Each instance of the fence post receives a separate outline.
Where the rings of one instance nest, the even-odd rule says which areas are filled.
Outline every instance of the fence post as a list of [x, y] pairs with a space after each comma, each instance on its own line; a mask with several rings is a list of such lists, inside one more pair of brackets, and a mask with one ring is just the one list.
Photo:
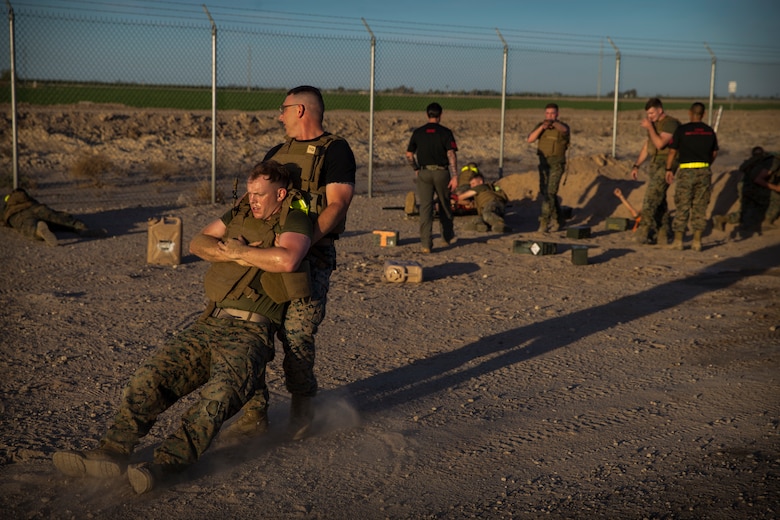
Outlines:
[[501, 110], [499, 158], [498, 175], [499, 179], [503, 177], [503, 163], [504, 153], [505, 131], [506, 92], [507, 78], [508, 45], [497, 27], [496, 31], [503, 44], [503, 58], [502, 81], [502, 93]]
[[17, 114], [16, 89], [15, 51], [14, 12], [9, 0], [5, 0], [8, 8], [9, 28], [10, 45], [9, 49], [11, 84], [11, 104], [12, 126], [12, 163], [13, 189], [18, 189], [18, 137]]
[[211, 203], [216, 204], [216, 164], [217, 158], [216, 153], [217, 143], [216, 139], [217, 119], [217, 103], [216, 99], [217, 77], [217, 27], [207, 8], [204, 3], [203, 8], [210, 21], [212, 29], [211, 33], [212, 53], [212, 145], [212, 161], [211, 184]]
[[705, 41], [705, 47], [711, 56], [711, 71], [710, 84], [709, 97], [708, 120], [708, 125], [712, 127], [712, 119], [714, 99], [714, 88], [716, 65], [717, 60], [715, 55]]
[[369, 136], [368, 159], [368, 198], [372, 198], [373, 172], [373, 166], [374, 126], [374, 106], [375, 84], [375, 61], [376, 39], [371, 29], [364, 18], [361, 19], [371, 37], [370, 44], [370, 71], [369, 108]]
[[616, 149], [617, 127], [618, 106], [619, 90], [620, 63], [621, 55], [619, 50], [608, 36], [607, 39], [614, 49], [616, 54], [616, 66], [615, 77], [614, 96], [613, 119], [612, 153], [612, 157], [616, 159]]

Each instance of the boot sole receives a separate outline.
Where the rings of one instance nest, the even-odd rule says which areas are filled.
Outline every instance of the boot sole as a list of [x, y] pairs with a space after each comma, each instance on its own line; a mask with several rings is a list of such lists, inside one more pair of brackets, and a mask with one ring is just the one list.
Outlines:
[[142, 467], [132, 467], [132, 466], [127, 469], [127, 474], [130, 485], [137, 494], [143, 494], [152, 490], [154, 486], [154, 477], [149, 469]]
[[122, 464], [108, 459], [90, 459], [80, 452], [69, 451], [65, 452], [58, 452], [53, 455], [53, 462], [55, 466], [59, 471], [67, 476], [74, 477], [82, 477], [87, 476], [101, 478], [108, 478], [121, 476], [124, 468]]
[[56, 247], [58, 244], [58, 240], [56, 236], [48, 227], [45, 222], [40, 221], [36, 226], [37, 234], [48, 246]]

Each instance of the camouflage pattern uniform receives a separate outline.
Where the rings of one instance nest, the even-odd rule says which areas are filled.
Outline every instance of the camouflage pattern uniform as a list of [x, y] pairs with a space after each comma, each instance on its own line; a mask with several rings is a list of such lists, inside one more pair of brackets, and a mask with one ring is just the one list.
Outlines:
[[[660, 233], [665, 235], [671, 224], [671, 219], [668, 208], [667, 196], [668, 184], [665, 177], [666, 161], [669, 149], [657, 150], [652, 140], [648, 136], [648, 143], [647, 152], [650, 159], [647, 172], [648, 178], [645, 188], [645, 193], [640, 215], [640, 225], [636, 232], [638, 241], [645, 242]], [[658, 134], [665, 133], [673, 134], [680, 124], [678, 120], [667, 115], [661, 120], [653, 123]]]
[[[154, 463], [176, 469], [196, 461], [208, 447], [225, 421], [237, 413], [253, 395], [263, 395], [267, 404], [266, 364], [274, 358], [273, 337], [281, 325], [286, 304], [273, 302], [261, 284], [255, 283], [263, 273], [259, 270], [242, 267], [225, 286], [217, 287], [210, 282], [211, 269], [205, 276], [206, 293], [214, 301], [214, 290], [227, 295], [212, 303], [198, 320], [165, 344], [163, 348], [152, 355], [133, 375], [124, 390], [122, 402], [113, 422], [100, 442], [99, 449], [129, 457], [141, 437], [147, 434], [158, 416], [181, 398], [200, 388], [200, 399], [183, 414], [179, 427], [154, 450]], [[251, 242], [266, 233], [292, 231], [312, 236], [312, 223], [303, 211], [290, 211], [285, 223], [278, 228], [279, 214], [268, 220], [268, 229], [260, 228], [255, 220], [245, 221], [251, 213], [248, 204], [240, 204], [238, 212], [228, 211], [222, 218], [227, 227], [225, 239], [244, 235]], [[224, 307], [260, 314], [256, 321], [217, 316]], [[233, 284], [244, 280], [244, 270], [256, 274], [235, 300], [230, 290]], [[267, 238], [263, 242], [269, 248], [273, 242]], [[224, 268], [226, 263], [220, 262], [211, 265]]]
[[[548, 223], [553, 223], [561, 228], [565, 223], [559, 199], [557, 194], [566, 166], [566, 152], [568, 148], [570, 136], [568, 133], [564, 134], [554, 129], [545, 129], [539, 138], [537, 154], [539, 159], [539, 195], [542, 201], [541, 212], [539, 218], [540, 223], [544, 226]], [[567, 127], [566, 123], [559, 120], [556, 122]], [[543, 125], [544, 121], [536, 127]]]
[[218, 432], [223, 422], [236, 413], [257, 388], [265, 385], [265, 366], [273, 357], [273, 329], [270, 323], [256, 323], [235, 319], [204, 317], [180, 333], [146, 361], [133, 375], [124, 390], [122, 402], [113, 423], [100, 442], [100, 448], [129, 457], [141, 437], [147, 434], [159, 415], [177, 401], [200, 387], [200, 399], [182, 415], [180, 426], [154, 450], [154, 462], [162, 465], [180, 466], [193, 463], [202, 455]]
[[[772, 190], [770, 193], [770, 199], [763, 223], [766, 225], [772, 225], [780, 216], [780, 193]], [[780, 157], [776, 156], [773, 161], [770, 167], [770, 175], [767, 181], [772, 184], [780, 184]]]
[[676, 175], [675, 202], [676, 212], [673, 224], [675, 235], [675, 243], [684, 234], [690, 219], [690, 228], [694, 235], [694, 249], [700, 250], [700, 238], [707, 225], [706, 213], [712, 190], [711, 181], [712, 173], [710, 165], [716, 157], [719, 150], [717, 136], [714, 129], [702, 122], [691, 110], [692, 121], [677, 127], [668, 148], [675, 151], [674, 160], [679, 161], [679, 168]]
[[314, 372], [315, 356], [315, 335], [326, 314], [326, 306], [331, 274], [336, 269], [336, 250], [333, 245], [323, 246], [316, 245], [312, 248], [309, 258], [311, 265], [311, 298], [292, 300], [288, 305], [283, 327], [279, 332], [285, 354], [283, 364], [286, 388], [293, 395], [312, 397], [317, 393], [318, 386]]
[[680, 232], [684, 233], [690, 217], [690, 230], [693, 232], [705, 230], [707, 221], [705, 216], [712, 192], [711, 181], [712, 173], [710, 167], [680, 170], [677, 175], [675, 193], [675, 200], [676, 212], [672, 227], [675, 233]]

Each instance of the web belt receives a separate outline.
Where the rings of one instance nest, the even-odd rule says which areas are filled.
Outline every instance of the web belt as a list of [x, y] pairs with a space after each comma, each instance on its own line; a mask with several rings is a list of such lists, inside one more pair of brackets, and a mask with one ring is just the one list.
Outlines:
[[217, 307], [211, 314], [212, 317], [224, 319], [236, 319], [249, 322], [270, 325], [271, 323], [270, 319], [260, 314], [238, 309], [228, 308], [221, 308]]

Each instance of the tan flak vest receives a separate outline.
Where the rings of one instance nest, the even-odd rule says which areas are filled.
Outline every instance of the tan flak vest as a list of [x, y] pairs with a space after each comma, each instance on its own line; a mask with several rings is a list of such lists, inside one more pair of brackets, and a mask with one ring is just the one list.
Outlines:
[[[205, 288], [208, 299], [215, 302], [220, 302], [226, 298], [236, 300], [245, 295], [255, 300], [259, 297], [255, 289], [260, 282], [257, 268], [239, 265], [235, 262], [213, 262], [205, 275]], [[248, 243], [262, 242], [261, 247], [270, 247], [274, 244], [275, 234], [274, 226], [279, 223], [279, 214], [274, 215], [267, 221], [256, 219], [251, 216], [251, 208], [248, 201], [248, 195], [245, 195], [234, 210], [234, 216], [228, 225], [222, 241], [243, 236]]]
[[538, 153], [547, 158], [554, 157], [564, 157], [570, 141], [569, 133], [562, 133], [555, 129], [545, 129], [540, 136], [538, 140]]
[[[653, 123], [653, 125], [657, 134], [665, 133], [674, 134], [677, 127], [680, 124], [678, 120], [666, 114], [665, 117], [659, 121]], [[657, 149], [652, 139], [648, 135], [647, 142], [647, 156], [656, 162], [665, 162], [669, 152], [669, 148], [668, 146], [660, 150]]]
[[[302, 191], [306, 196], [310, 216], [314, 221], [327, 205], [325, 186], [320, 186], [320, 177], [326, 151], [333, 142], [344, 139], [325, 132], [318, 140], [301, 142], [289, 138], [270, 159], [274, 160], [282, 164], [290, 171], [293, 187]], [[345, 219], [331, 232], [338, 235], [345, 230]]]
[[[260, 296], [260, 288], [278, 304], [296, 298], [307, 298], [310, 294], [308, 261], [304, 260], [296, 273], [274, 273], [264, 272], [255, 267], [242, 266], [235, 262], [213, 262], [205, 276], [205, 287], [207, 298], [213, 302], [218, 303], [225, 299], [237, 300], [244, 296], [256, 301]], [[253, 218], [247, 194], [242, 198], [233, 210], [233, 217], [228, 226], [222, 240], [244, 237], [248, 243], [261, 242], [260, 248], [273, 247], [276, 236], [280, 231], [291, 208], [291, 203], [302, 195], [296, 190], [290, 190], [282, 206], [282, 211], [272, 216], [266, 221]]]

